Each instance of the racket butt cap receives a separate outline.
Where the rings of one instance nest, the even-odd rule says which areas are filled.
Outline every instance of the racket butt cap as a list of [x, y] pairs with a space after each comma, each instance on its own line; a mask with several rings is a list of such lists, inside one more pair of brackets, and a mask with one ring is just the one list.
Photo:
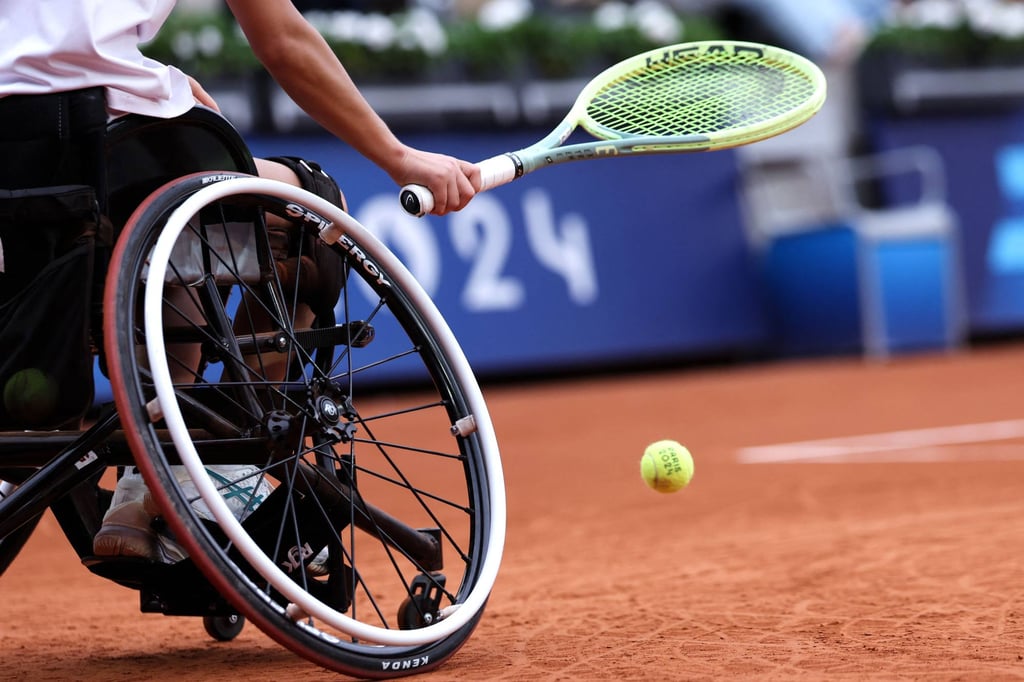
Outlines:
[[433, 196], [427, 188], [417, 185], [407, 185], [400, 191], [400, 202], [404, 210], [413, 216], [420, 217], [430, 212], [433, 208]]

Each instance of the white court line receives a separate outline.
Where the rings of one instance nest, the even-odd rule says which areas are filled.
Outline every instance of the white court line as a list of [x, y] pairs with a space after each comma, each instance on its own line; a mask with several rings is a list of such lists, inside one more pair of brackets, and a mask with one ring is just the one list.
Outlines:
[[[997, 441], [1024, 437], [1024, 419], [892, 432], [741, 448], [736, 455], [739, 462], [751, 464], [846, 458], [852, 455], [927, 448], [936, 446]], [[912, 457], [906, 461], [921, 461], [921, 457]], [[929, 459], [943, 458], [937, 455]]]

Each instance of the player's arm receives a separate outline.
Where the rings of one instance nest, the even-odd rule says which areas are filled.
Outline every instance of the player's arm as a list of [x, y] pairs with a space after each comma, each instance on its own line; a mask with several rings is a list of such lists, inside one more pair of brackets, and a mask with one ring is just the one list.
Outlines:
[[473, 164], [447, 156], [418, 150], [401, 143], [363, 97], [347, 72], [321, 35], [305, 19], [289, 0], [226, 0], [250, 44], [255, 55], [285, 92], [315, 121], [380, 167], [399, 185], [415, 182], [430, 187], [438, 203], [434, 210], [438, 215], [462, 208], [473, 196], [479, 184], [479, 172]]

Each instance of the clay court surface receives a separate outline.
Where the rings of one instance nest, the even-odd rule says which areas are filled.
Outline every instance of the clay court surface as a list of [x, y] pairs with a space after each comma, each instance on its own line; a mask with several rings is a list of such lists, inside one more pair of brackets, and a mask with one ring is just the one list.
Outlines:
[[[1016, 344], [945, 355], [903, 357], [882, 364], [855, 359], [699, 368], [488, 388], [487, 394], [503, 448], [509, 503], [509, 536], [501, 574], [480, 628], [448, 664], [419, 680], [676, 680], [766, 679], [825, 680], [1003, 680], [1024, 678], [1024, 346]], [[0, 679], [30, 680], [340, 679], [299, 659], [250, 626], [232, 643], [213, 643], [196, 620], [139, 614], [136, 593], [96, 578], [83, 568], [49, 517], [1, 581]], [[638, 458], [647, 441], [669, 437], [688, 444], [696, 457], [696, 475], [690, 488], [672, 496], [646, 490], [638, 475]]]

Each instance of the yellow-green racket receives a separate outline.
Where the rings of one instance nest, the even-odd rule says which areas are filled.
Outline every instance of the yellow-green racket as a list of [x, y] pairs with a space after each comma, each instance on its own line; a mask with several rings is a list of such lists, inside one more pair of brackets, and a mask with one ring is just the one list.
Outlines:
[[[806, 58], [780, 48], [748, 42], [710, 41], [679, 44], [652, 50], [620, 62], [595, 77], [584, 87], [568, 114], [547, 136], [529, 147], [480, 161], [483, 190], [505, 184], [537, 169], [571, 161], [632, 155], [709, 151], [744, 145], [783, 133], [803, 123], [821, 108], [826, 96], [826, 82], [821, 70]], [[405, 211], [420, 216], [433, 210], [433, 197], [425, 187], [407, 184], [399, 195]], [[583, 128], [597, 140], [572, 144], [563, 144], [577, 128]]]

